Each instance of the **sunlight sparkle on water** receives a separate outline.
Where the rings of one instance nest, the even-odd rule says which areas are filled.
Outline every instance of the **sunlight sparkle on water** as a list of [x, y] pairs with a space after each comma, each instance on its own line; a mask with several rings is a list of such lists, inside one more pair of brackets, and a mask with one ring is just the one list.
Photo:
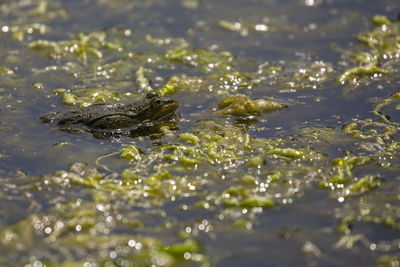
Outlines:
[[117, 253], [115, 251], [111, 251], [109, 255], [111, 257], [109, 258], [115, 259], [117, 257]]
[[315, 4], [315, 0], [305, 0], [305, 5], [308, 6], [314, 6]]
[[136, 241], [132, 239], [128, 241], [128, 246], [131, 247], [135, 247], [136, 243]]
[[191, 253], [187, 252], [184, 253], [184, 257], [187, 261], [188, 260], [191, 258]]

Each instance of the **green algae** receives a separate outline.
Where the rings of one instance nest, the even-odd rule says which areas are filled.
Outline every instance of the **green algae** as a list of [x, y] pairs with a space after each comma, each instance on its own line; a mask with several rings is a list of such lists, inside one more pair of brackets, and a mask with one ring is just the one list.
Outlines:
[[230, 225], [235, 229], [242, 229], [251, 230], [252, 228], [252, 223], [243, 219], [239, 219], [235, 221]]
[[37, 6], [29, 11], [29, 13], [35, 16], [42, 17], [47, 17], [53, 19], [65, 19], [69, 17], [68, 12], [61, 8], [61, 4], [57, 1], [38, 1]]
[[286, 84], [292, 86], [290, 87], [308, 89], [306, 88], [315, 89], [322, 89], [324, 83], [329, 82], [332, 78], [334, 70], [331, 64], [327, 62], [321, 61], [314, 61], [304, 68], [299, 68], [293, 75], [294, 81]]
[[[396, 159], [398, 155], [399, 140], [398, 142], [395, 137], [399, 131], [397, 124], [392, 122], [386, 118], [378, 121], [374, 119], [356, 120], [355, 119], [344, 126], [344, 131], [348, 134], [352, 135], [362, 141], [359, 146], [362, 151], [369, 153], [371, 158], [386, 168], [396, 168], [398, 165]], [[377, 111], [380, 107], [380, 105], [385, 106], [386, 102], [384, 98], [381, 104], [378, 104], [374, 111], [381, 119], [386, 116]]]
[[[392, 182], [384, 180], [374, 175], [366, 175], [346, 188], [339, 196], [338, 201], [346, 201], [352, 204], [346, 208], [342, 209], [338, 224], [336, 229], [342, 235], [335, 245], [339, 249], [350, 249], [355, 245], [368, 249], [372, 249], [377, 252], [395, 253], [394, 249], [399, 243], [398, 239], [388, 239], [383, 238], [375, 239], [371, 239], [367, 232], [376, 230], [381, 231], [399, 231], [400, 227], [399, 218], [398, 214], [399, 210], [395, 203], [396, 201], [393, 195], [394, 191], [388, 193], [386, 189], [381, 190], [382, 186], [394, 186]], [[368, 194], [371, 190], [375, 190], [373, 194]], [[351, 200], [345, 196], [352, 197]], [[359, 230], [367, 228], [368, 230]], [[396, 233], [392, 232], [391, 235]]]
[[[198, 121], [194, 129], [193, 133], [184, 133], [179, 136], [187, 145], [174, 143], [162, 146], [162, 150], [167, 153], [163, 158], [177, 161], [185, 165], [199, 164], [199, 160], [205, 163], [227, 163], [236, 161], [242, 159], [241, 155], [245, 152], [247, 146], [251, 144], [252, 141], [250, 137], [240, 129], [233, 127], [228, 127], [211, 120]], [[236, 145], [241, 142], [240, 146]]]
[[140, 91], [145, 92], [143, 93], [148, 93], [153, 91], [153, 89], [150, 84], [151, 84], [151, 82], [146, 76], [146, 74], [147, 70], [141, 66], [140, 66], [136, 72], [135, 73], [136, 82]]
[[191, 145], [196, 145], [200, 143], [201, 141], [199, 137], [191, 133], [183, 133], [179, 135], [179, 139], [180, 139], [187, 143]]
[[259, 156], [254, 157], [250, 158], [248, 162], [248, 166], [253, 167], [259, 167], [265, 164], [265, 159]]
[[15, 72], [11, 69], [7, 67], [0, 67], [0, 74], [2, 75], [6, 75], [6, 76], [15, 74]]
[[288, 62], [283, 61], [278, 63], [272, 62], [266, 62], [259, 64], [257, 72], [251, 74], [252, 80], [255, 84], [262, 84], [265, 86], [276, 85], [286, 91], [290, 89], [295, 90], [299, 89], [302, 90], [316, 90], [325, 89], [335, 78], [337, 71], [333, 64], [327, 61], [319, 60], [312, 61], [308, 60], [301, 61], [297, 60]]
[[203, 91], [206, 92], [211, 92], [218, 95], [223, 94], [230, 92], [235, 92], [240, 89], [243, 88], [249, 89], [253, 86], [248, 77], [243, 74], [239, 72], [228, 72], [224, 74], [214, 74], [203, 76], [176, 75], [171, 76], [163, 87], [158, 90], [158, 93], [162, 96], [170, 95], [176, 92], [182, 91], [194, 93]]
[[305, 158], [306, 156], [307, 155], [303, 152], [296, 149], [288, 148], [272, 148], [268, 150], [267, 154], [272, 155], [284, 157], [293, 158]]
[[40, 82], [36, 83], [33, 83], [32, 86], [34, 89], [43, 89], [44, 88], [44, 84], [42, 83], [38, 83]]
[[[138, 236], [130, 234], [107, 234], [107, 228], [113, 227], [105, 221], [101, 223], [104, 218], [101, 214], [101, 208], [94, 208], [92, 214], [77, 214], [77, 217], [70, 220], [69, 215], [74, 215], [71, 212], [81, 209], [81, 205], [75, 205], [75, 207], [67, 207], [60, 205], [58, 209], [57, 215], [49, 216], [34, 216], [26, 218], [18, 225], [6, 231], [3, 241], [8, 240], [3, 244], [7, 247], [16, 246], [17, 250], [26, 249], [30, 249], [36, 244], [27, 242], [23, 244], [16, 239], [19, 236], [31, 236], [32, 240], [43, 235], [46, 245], [53, 251], [53, 255], [50, 260], [45, 261], [46, 265], [58, 265], [58, 258], [65, 258], [64, 263], [67, 267], [68, 262], [74, 262], [72, 255], [75, 254], [74, 247], [79, 247], [84, 260], [102, 265], [116, 264], [122, 260], [126, 261], [135, 262], [135, 266], [146, 266], [149, 262], [156, 266], [174, 266], [180, 262], [188, 262], [207, 263], [207, 259], [201, 253], [201, 249], [199, 243], [193, 240], [187, 240], [181, 243], [164, 244], [159, 240], [150, 236]], [[86, 228], [91, 224], [91, 232]], [[131, 222], [128, 227], [133, 227]], [[112, 255], [118, 255], [118, 259]], [[117, 220], [119, 224], [124, 223]], [[95, 221], [98, 224], [92, 225]], [[28, 261], [33, 259], [24, 259]]]
[[[380, 111], [385, 107], [393, 104], [397, 104], [400, 103], [400, 93], [398, 92], [394, 93], [393, 93], [391, 97], [382, 99], [378, 102], [380, 102], [373, 110], [373, 114], [377, 115], [378, 116], [384, 121], [387, 123], [391, 124], [398, 125], [400, 124], [400, 122], [394, 122], [390, 120], [390, 116], [386, 114], [384, 114]], [[393, 133], [394, 131], [395, 130], [391, 130], [390, 133]], [[391, 126], [386, 126], [389, 127]]]
[[[334, 166], [334, 170], [335, 174], [326, 181], [320, 182], [320, 186], [323, 187], [329, 188], [332, 190], [336, 190], [342, 188], [346, 184], [355, 179], [352, 172], [353, 169], [358, 166], [364, 165], [371, 161], [371, 158], [366, 156], [356, 156], [348, 155], [343, 158], [337, 158], [332, 161], [332, 165]], [[357, 189], [357, 186], [353, 187]]]
[[44, 24], [37, 23], [33, 23], [33, 24], [14, 26], [13, 26], [7, 29], [8, 30], [6, 31], [11, 33], [13, 38], [19, 41], [23, 41], [27, 39], [27, 36], [36, 35], [44, 35], [51, 32], [51, 28], [48, 26]]
[[357, 40], [366, 45], [368, 49], [352, 53], [351, 57], [358, 66], [345, 70], [338, 78], [338, 83], [343, 84], [347, 83], [358, 86], [361, 80], [367, 80], [373, 78], [377, 78], [392, 73], [393, 68], [389, 67], [398, 61], [399, 54], [398, 51], [398, 44], [400, 39], [399, 28], [398, 26], [399, 22], [390, 20], [385, 16], [377, 15], [373, 17], [372, 22], [375, 26], [371, 31], [359, 35]]
[[260, 207], [265, 208], [272, 207], [276, 205], [275, 201], [269, 197], [257, 195], [252, 192], [252, 189], [246, 188], [242, 186], [234, 186], [229, 188], [222, 193], [221, 197], [225, 206], [230, 207], [245, 208], [249, 208]]
[[[377, 174], [358, 175], [356, 171], [375, 163], [396, 163], [398, 156], [397, 125], [382, 110], [398, 100], [396, 92], [393, 97], [378, 103], [373, 113], [382, 120], [357, 119], [341, 122], [339, 127], [308, 127], [293, 135], [282, 121], [283, 130], [278, 133], [272, 128], [267, 131], [261, 130], [260, 126], [269, 125], [262, 121], [248, 132], [246, 127], [236, 127], [228, 116], [210, 120], [190, 121], [199, 113], [189, 114], [184, 110], [178, 137], [165, 127], [167, 133], [149, 146], [147, 138], [135, 140], [133, 145], [101, 143], [102, 153], [115, 153], [114, 160], [124, 167], [111, 174], [74, 166], [75, 170], [61, 171], [48, 175], [30, 177], [23, 186], [14, 187], [13, 192], [33, 195], [46, 204], [33, 215], [24, 214], [23, 223], [11, 222], [9, 227], [1, 226], [2, 240], [11, 252], [29, 255], [26, 262], [42, 261], [45, 265], [56, 266], [89, 262], [100, 265], [121, 265], [133, 262], [138, 265], [173, 266], [197, 263], [207, 265], [207, 256], [215, 247], [206, 241], [205, 247], [196, 238], [196, 234], [174, 236], [193, 216], [197, 222], [208, 215], [212, 224], [220, 224], [221, 228], [230, 224], [250, 231], [258, 231], [264, 216], [263, 209], [296, 203], [298, 199], [309, 194], [320, 183], [334, 190], [329, 196], [336, 198], [344, 197], [346, 206], [333, 207], [339, 220], [352, 208], [357, 209], [369, 201], [372, 208], [385, 207], [381, 214], [377, 211], [369, 217], [362, 215], [366, 211], [356, 211], [353, 218], [362, 217], [362, 223], [382, 224], [391, 229], [399, 228], [398, 214], [390, 213], [386, 203], [373, 204], [375, 195], [382, 195], [391, 202], [395, 197], [383, 194], [395, 182], [384, 178], [389, 165], [373, 166]], [[278, 95], [279, 99], [286, 98], [284, 91], [274, 91], [278, 88], [319, 89], [331, 82], [336, 74], [332, 64], [325, 62], [271, 63], [259, 72], [239, 71], [235, 67], [243, 68], [233, 55], [189, 47], [197, 33], [193, 32], [193, 38], [156, 38], [148, 35], [141, 41], [139, 36], [130, 43], [118, 37], [110, 41], [108, 30], [105, 38], [111, 45], [89, 38], [90, 32], [82, 38], [81, 43], [97, 50], [57, 52], [53, 47], [43, 47], [43, 53], [58, 64], [57, 68], [41, 66], [38, 74], [72, 77], [73, 82], [49, 82], [36, 75], [34, 88], [46, 91], [62, 86], [69, 89], [55, 90], [65, 104], [83, 107], [97, 102], [128, 101], [127, 95], [157, 90], [160, 95], [203, 95], [211, 100], [215, 95], [234, 96], [229, 105], [236, 102], [238, 90], [252, 97], [259, 95]], [[348, 70], [343, 83], [361, 80], [378, 72], [365, 73], [365, 68], [376, 67], [385, 75], [393, 71], [391, 65], [384, 65], [374, 52], [369, 51], [353, 56], [362, 71]], [[234, 109], [222, 115], [245, 116], [257, 116], [269, 111], [268, 102], [261, 101], [249, 103], [249, 109]], [[20, 24], [20, 40], [30, 42], [38, 37], [50, 40], [55, 28], [43, 32], [22, 28], [31, 23], [27, 21]], [[374, 244], [356, 235], [350, 235], [337, 242], [337, 248], [356, 246], [365, 241], [366, 247]], [[336, 148], [354, 150], [353, 154], [332, 160], [328, 159]], [[2, 77], [13, 77], [20, 71], [7, 63]], [[372, 19], [377, 26], [397, 23], [380, 16]], [[79, 40], [78, 35], [67, 41], [55, 42], [54, 47], [70, 48], [67, 44]], [[105, 55], [110, 51], [120, 58], [122, 46], [125, 54], [123, 60], [114, 61]], [[307, 93], [295, 94], [290, 90], [289, 102], [294, 98], [303, 99]], [[34, 249], [36, 244], [40, 249], [55, 252], [56, 256], [45, 255]], [[21, 250], [21, 242], [12, 244], [17, 239], [27, 238], [27, 247]], [[211, 230], [209, 237], [214, 238], [222, 232]], [[12, 193], [0, 191], [0, 196], [3, 200]], [[249, 33], [252, 27], [243, 23], [239, 32], [246, 28]], [[103, 5], [118, 6], [110, 1], [102, 1]], [[306, 116], [304, 125], [325, 123], [307, 121]], [[260, 138], [267, 136], [279, 134], [281, 138]], [[9, 88], [0, 93], [9, 98]], [[39, 11], [35, 16], [46, 16], [47, 12]], [[78, 66], [69, 65], [68, 60], [74, 60]], [[200, 240], [208, 240], [203, 231]], [[49, 10], [42, 3], [39, 10]], [[162, 215], [153, 217], [159, 208]], [[27, 232], [13, 229], [16, 225]], [[162, 228], [160, 221], [165, 221], [166, 228]], [[196, 47], [204, 47], [199, 40]], [[369, 65], [371, 60], [380, 64]], [[132, 2], [131, 7], [141, 5]], [[238, 229], [230, 229], [234, 235]], [[212, 106], [219, 104], [213, 99]], [[350, 224], [359, 219], [350, 219]], [[83, 249], [83, 255], [76, 251]], [[189, 105], [196, 104], [188, 100]]]
[[400, 230], [400, 223], [390, 216], [382, 216], [382, 217], [367, 215], [363, 215], [356, 217], [352, 216], [348, 216], [344, 218], [342, 218], [338, 226], [337, 225], [337, 230], [342, 233], [350, 234], [351, 232], [351, 225], [356, 223], [357, 222], [366, 223], [370, 223], [382, 225], [386, 227], [395, 229], [396, 230]]
[[378, 26], [387, 25], [391, 24], [391, 22], [386, 16], [380, 15], [376, 15], [372, 18], [372, 22], [376, 25]]
[[243, 199], [239, 205], [239, 206], [244, 207], [250, 208], [255, 207], [261, 207], [263, 208], [272, 207], [276, 205], [275, 201], [273, 199], [266, 197], [252, 196], [254, 197], [250, 197]]
[[241, 94], [237, 94], [230, 97], [226, 98], [216, 104], [220, 110], [216, 112], [219, 115], [232, 115], [242, 117], [261, 115], [263, 113], [281, 109], [286, 106], [274, 100], [258, 99], [253, 100], [249, 97], [245, 95]]
[[[241, 183], [244, 184], [256, 184], [257, 180], [254, 176], [246, 174], [247, 175], [244, 175], [241, 179]], [[262, 162], [258, 162], [256, 163], [260, 163], [264, 164], [265, 163], [263, 160]], [[254, 165], [257, 167], [261, 165], [262, 164], [256, 164], [258, 165]], [[259, 160], [258, 158], [257, 160]]]
[[361, 194], [366, 192], [379, 186], [380, 182], [380, 180], [377, 176], [373, 175], [367, 175], [359, 179], [354, 183], [349, 186], [350, 193], [351, 192], [353, 192], [357, 194]]
[[[70, 86], [66, 88], [53, 89], [53, 93], [60, 96], [64, 103], [70, 105], [76, 105], [80, 107], [84, 107], [98, 103], [123, 101], [128, 102], [136, 101], [140, 98], [139, 94], [146, 88], [150, 90], [150, 88], [146, 87], [142, 79], [136, 80], [136, 89], [132, 70], [136, 68], [131, 64], [125, 64], [123, 61], [120, 60], [105, 64], [101, 62], [91, 65], [89, 70], [83, 72], [81, 64], [69, 62], [61, 66], [49, 66], [40, 70], [35, 70], [38, 76], [47, 73], [52, 76], [54, 73], [65, 72], [79, 80], [81, 84], [78, 86]], [[129, 80], [125, 80], [128, 75]], [[140, 85], [144, 85], [142, 90]]]
[[355, 67], [344, 72], [339, 76], [338, 81], [340, 84], [344, 84], [345, 82], [350, 81], [355, 84], [356, 83], [358, 78], [368, 76], [374, 76], [378, 74], [386, 74], [390, 73], [390, 71], [377, 67], [376, 64], [370, 64], [368, 65]]
[[[59, 91], [62, 95], [63, 96], [62, 99], [65, 104], [74, 105], [77, 103], [78, 103], [78, 97], [74, 94], [70, 93], [66, 93], [62, 92], [62, 94], [60, 90], [58, 90], [57, 93], [59, 93]], [[84, 107], [87, 104], [83, 104]]]
[[181, 4], [184, 7], [188, 9], [197, 9], [199, 6], [200, 5], [199, 0], [183, 0]]
[[185, 258], [185, 253], [193, 253], [199, 251], [200, 248], [198, 243], [192, 240], [188, 240], [184, 243], [182, 243], [172, 244], [166, 247], [162, 250], [170, 254], [179, 259], [184, 260]]
[[32, 21], [45, 22], [49, 22], [57, 20], [65, 20], [69, 17], [69, 13], [64, 9], [62, 3], [56, 0], [51, 0], [47, 1], [41, 0], [43, 1], [30, 1], [28, 2], [20, 1], [12, 3], [10, 2], [1, 3], [0, 8], [2, 15], [9, 19], [9, 23], [12, 25], [21, 25]]
[[370, 48], [375, 49], [382, 55], [385, 53], [388, 55], [390, 55], [392, 51], [394, 52], [397, 46], [397, 42], [400, 38], [396, 35], [397, 33], [397, 21], [393, 21], [389, 20], [386, 16], [377, 15], [371, 20], [376, 27], [370, 32], [363, 34], [359, 35], [358, 39], [362, 42], [368, 45]]
[[[2, 83], [2, 87], [15, 86], [19, 86], [24, 83], [26, 79], [22, 77], [19, 76], [14, 69], [4, 66], [0, 66], [0, 78]], [[13, 63], [10, 64], [14, 65]]]
[[[186, 133], [180, 139], [186, 143], [186, 145], [174, 143], [163, 146], [161, 149], [168, 153], [163, 155], [163, 159], [169, 161], [169, 168], [175, 169], [175, 172], [185, 170], [178, 166], [183, 165], [193, 171], [201, 170], [210, 163], [216, 167], [227, 164], [241, 164], [242, 160], [246, 162], [250, 169], [257, 168], [265, 169], [265, 157], [269, 155], [282, 160], [289, 159], [292, 153], [300, 155], [295, 158], [307, 161], [311, 159], [317, 161], [322, 156], [305, 150], [300, 153], [298, 150], [292, 149], [278, 149], [274, 150], [274, 145], [281, 144], [283, 140], [266, 140], [249, 138], [251, 137], [242, 134], [242, 130], [229, 126], [222, 125], [213, 121], [199, 121], [196, 125], [197, 130], [192, 133]], [[234, 178], [239, 184], [221, 192], [220, 196], [205, 196], [204, 201], [198, 202], [197, 206], [207, 209], [211, 209], [216, 205], [228, 208], [226, 216], [230, 213], [230, 209], [244, 208], [248, 209], [257, 208], [268, 208], [276, 205], [276, 201], [272, 198], [264, 193], [256, 193], [259, 192], [265, 192], [265, 186], [275, 183], [282, 180], [285, 185], [286, 181], [281, 177], [292, 177], [296, 171], [286, 169], [286, 171], [280, 170], [264, 173], [260, 176], [245, 175], [238, 179]], [[298, 173], [299, 177], [303, 177], [315, 169], [306, 167]], [[250, 152], [255, 156], [249, 157], [240, 157], [241, 153], [245, 155]], [[264, 152], [269, 150], [273, 151], [272, 155]], [[233, 154], [226, 154], [231, 149]], [[196, 187], [197, 191], [202, 187]], [[290, 159], [287, 164], [291, 164]], [[168, 166], [164, 163], [164, 167]]]
[[229, 71], [233, 68], [232, 62], [234, 58], [229, 52], [225, 52], [217, 53], [202, 49], [194, 49], [176, 48], [170, 50], [166, 52], [165, 57], [166, 60], [172, 62], [177, 62], [182, 63], [189, 66], [197, 68], [205, 72], [218, 71]]
[[396, 256], [388, 255], [384, 255], [380, 257], [379, 258], [376, 263], [378, 267], [379, 266], [395, 266], [400, 264], [400, 257]]
[[[75, 247], [79, 247], [82, 255], [88, 260], [102, 264], [113, 262], [113, 257], [109, 258], [110, 253], [117, 251], [118, 258], [139, 263], [153, 261], [156, 266], [173, 266], [180, 262], [188, 262], [207, 263], [207, 258], [201, 254], [202, 249], [197, 241], [188, 239], [183, 241], [170, 244], [164, 244], [156, 238], [149, 236], [126, 234], [122, 235], [114, 234], [110, 235], [110, 230], [118, 226], [127, 229], [141, 229], [145, 225], [139, 220], [128, 217], [122, 217], [120, 212], [116, 212], [115, 208], [120, 209], [124, 207], [113, 207], [109, 204], [110, 198], [99, 197], [97, 190], [114, 192], [117, 187], [112, 187], [112, 183], [107, 183], [104, 179], [100, 182], [99, 177], [89, 182], [93, 174], [93, 170], [81, 164], [76, 164], [70, 168], [80, 173], [87, 172], [87, 176], [76, 173], [59, 172], [51, 176], [43, 177], [41, 186], [33, 185], [37, 189], [54, 184], [60, 185], [64, 188], [77, 185], [82, 186], [95, 187], [93, 198], [96, 202], [86, 201], [80, 198], [64, 203], [58, 203], [50, 210], [48, 215], [44, 214], [28, 216], [16, 224], [1, 231], [1, 240], [4, 246], [11, 249], [16, 249], [13, 253], [31, 248], [37, 244], [35, 240], [44, 240], [43, 245], [56, 252], [55, 257], [51, 257], [48, 263], [51, 264], [59, 262], [59, 257], [72, 261]], [[171, 178], [169, 174], [161, 173], [153, 178], [159, 180]], [[126, 188], [126, 179], [131, 179], [132, 175], [126, 171], [122, 174]], [[24, 243], [20, 243], [20, 236], [24, 236]], [[95, 256], [95, 261], [90, 255]]]
[[120, 94], [106, 89], [96, 88], [75, 89], [72, 93], [71, 90], [60, 88], [61, 89], [56, 89], [52, 92], [62, 96], [62, 100], [65, 104], [70, 105], [76, 105], [80, 107], [86, 107], [91, 105], [95, 103], [115, 102], [120, 100]]
[[391, 140], [391, 136], [397, 132], [397, 128], [395, 126], [382, 122], [378, 122], [371, 119], [367, 119], [365, 120], [354, 120], [345, 125], [344, 130], [345, 132], [354, 136], [361, 139], [373, 139], [379, 144], [386, 144], [387, 140]]
[[[283, 140], [254, 139], [247, 135], [242, 129], [208, 120], [197, 122], [192, 133], [182, 133], [179, 138], [183, 143], [170, 143], [160, 146], [151, 153], [139, 151], [138, 147], [131, 145], [122, 150], [121, 157], [128, 160], [132, 167], [121, 172], [121, 182], [112, 177], [104, 176], [94, 170], [88, 169], [81, 175], [84, 166], [80, 164], [73, 166], [74, 173], [62, 171], [42, 178], [31, 186], [26, 185], [25, 188], [29, 188], [42, 190], [45, 186], [56, 185], [65, 188], [78, 186], [90, 189], [92, 198], [98, 201], [106, 201], [110, 198], [117, 198], [138, 203], [151, 203], [152, 206], [161, 205], [172, 198], [187, 196], [195, 196], [201, 191], [202, 187], [215, 181], [208, 181], [201, 177], [188, 177], [186, 173], [189, 169], [195, 173], [211, 166], [217, 170], [223, 166], [228, 166], [236, 162], [239, 166], [246, 163], [250, 170], [254, 168], [265, 169], [265, 156], [272, 155], [276, 158], [289, 159], [294, 152], [297, 158], [306, 159], [311, 158], [306, 151], [273, 148], [274, 145], [281, 144]], [[210, 208], [215, 205], [222, 205], [229, 208], [268, 208], [276, 205], [276, 201], [265, 193], [265, 185], [279, 182], [284, 177], [289, 175], [281, 170], [254, 176], [249, 174], [237, 178], [238, 186], [232, 186], [226, 184], [229, 188], [223, 191], [220, 196], [216, 196], [204, 202], [201, 206]], [[148, 172], [147, 162], [155, 162], [159, 162], [153, 172]], [[303, 177], [304, 173], [311, 170], [306, 168], [299, 173], [299, 177]], [[274, 153], [265, 153], [265, 148], [266, 148]]]
[[106, 41], [107, 36], [105, 32], [93, 32], [86, 35], [82, 33], [78, 34], [74, 39], [67, 41], [57, 41], [59, 42], [44, 40], [37, 40], [29, 43], [29, 48], [40, 51], [44, 51], [47, 55], [54, 58], [61, 57], [65, 57], [69, 54], [73, 55], [77, 55], [80, 62], [87, 64], [90, 56], [92, 56], [99, 59], [103, 57], [103, 52], [100, 50], [104, 49], [119, 50], [121, 47], [117, 44]]
[[129, 146], [124, 148], [120, 155], [121, 158], [135, 160], [140, 160], [141, 158], [141, 154], [142, 154], [140, 150], [134, 145], [129, 145]]
[[[342, 200], [346, 198], [359, 196], [371, 191], [379, 187], [382, 184], [383, 180], [376, 175], [365, 175], [365, 176], [358, 178], [355, 177], [353, 182], [348, 182], [346, 178], [338, 179], [335, 181], [332, 177], [330, 182], [335, 183], [336, 181], [336, 187], [339, 189], [336, 189], [335, 196], [342, 199]], [[343, 184], [347, 184], [346, 186], [342, 187]]]

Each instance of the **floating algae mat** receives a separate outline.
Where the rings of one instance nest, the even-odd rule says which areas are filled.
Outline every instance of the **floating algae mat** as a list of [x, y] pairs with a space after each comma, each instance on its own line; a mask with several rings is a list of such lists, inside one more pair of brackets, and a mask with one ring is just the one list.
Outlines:
[[[400, 2], [393, 0], [376, 1], [314, 0], [285, 1], [119, 0], [63, 1], [59, 0], [20, 0], [0, 2], [0, 266], [359, 266], [400, 266], [400, 34]], [[173, 99], [180, 103], [168, 112], [161, 112], [163, 99]], [[43, 122], [38, 119], [45, 114], [58, 114], [55, 122]], [[154, 102], [142, 102], [146, 95], [154, 95]], [[82, 131], [63, 131], [76, 126]]]

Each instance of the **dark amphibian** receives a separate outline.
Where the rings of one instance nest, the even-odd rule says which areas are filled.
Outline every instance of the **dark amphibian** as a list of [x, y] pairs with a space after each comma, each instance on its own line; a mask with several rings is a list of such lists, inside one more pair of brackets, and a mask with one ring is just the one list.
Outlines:
[[161, 122], [165, 121], [172, 117], [179, 105], [178, 101], [171, 99], [163, 99], [152, 93], [148, 93], [145, 98], [134, 103], [130, 104], [113, 103], [109, 104], [97, 104], [77, 110], [62, 112], [54, 112], [40, 117], [41, 121], [47, 123], [56, 123], [60, 130], [67, 132], [78, 134], [83, 134], [90, 133], [95, 137], [101, 139], [106, 139], [117, 138], [123, 136], [132, 136], [130, 137], [149, 135], [159, 130]]

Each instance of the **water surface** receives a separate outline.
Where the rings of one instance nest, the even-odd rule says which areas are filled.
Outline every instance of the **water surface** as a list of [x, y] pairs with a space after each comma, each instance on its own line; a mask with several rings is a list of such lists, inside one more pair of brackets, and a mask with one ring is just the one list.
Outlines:
[[[399, 57], [400, 23], [398, 19], [400, 4], [393, 0], [377, 1], [368, 0], [228, 1], [183, 0], [179, 1], [127, 1], [123, 0], [49, 1], [30, 0], [26, 1], [3, 1], [0, 6], [0, 265], [29, 266], [260, 266], [328, 266], [369, 265], [398, 266], [400, 257], [399, 160]], [[50, 112], [76, 109], [96, 103], [133, 102], [145, 96], [147, 92], [155, 92], [180, 102], [175, 126], [156, 136], [99, 140], [90, 135], [75, 135], [63, 132], [53, 125], [40, 122], [39, 117]], [[253, 99], [264, 98], [282, 103], [286, 108], [251, 116], [219, 115], [217, 102], [237, 94], [243, 94]]]

